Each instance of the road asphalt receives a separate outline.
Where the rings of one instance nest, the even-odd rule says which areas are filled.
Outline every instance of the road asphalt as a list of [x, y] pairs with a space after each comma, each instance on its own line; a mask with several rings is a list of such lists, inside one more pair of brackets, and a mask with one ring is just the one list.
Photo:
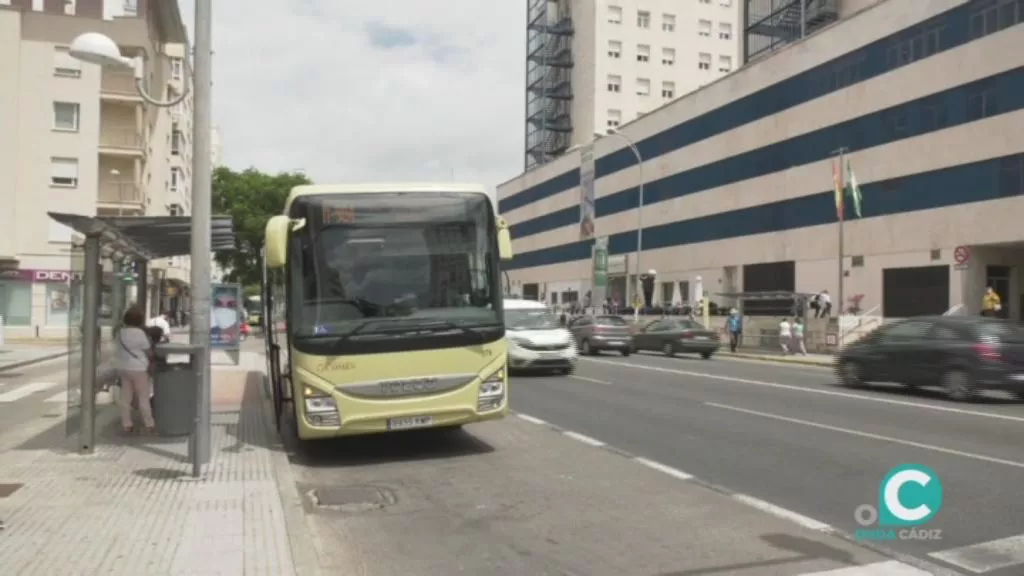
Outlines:
[[880, 485], [889, 470], [904, 463], [929, 466], [940, 478], [945, 496], [940, 513], [923, 528], [941, 529], [941, 541], [902, 540], [866, 542], [895, 556], [961, 572], [1006, 576], [1024, 574], [1024, 503], [1018, 487], [1024, 482], [1024, 405], [1006, 398], [988, 398], [973, 404], [951, 403], [937, 393], [884, 386], [859, 391], [838, 387], [829, 369], [735, 360], [635, 355], [628, 358], [607, 355], [582, 359], [574, 377], [523, 376], [516, 379], [512, 398], [516, 411], [603, 442], [625, 452], [669, 466], [723, 491], [745, 494], [809, 526], [856, 537], [855, 509], [864, 504], [878, 506]]

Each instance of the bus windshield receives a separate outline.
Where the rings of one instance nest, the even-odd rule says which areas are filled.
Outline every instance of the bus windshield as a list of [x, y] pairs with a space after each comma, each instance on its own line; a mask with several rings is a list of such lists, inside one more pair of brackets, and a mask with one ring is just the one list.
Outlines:
[[483, 194], [378, 193], [312, 196], [298, 207], [307, 224], [294, 235], [292, 275], [293, 336], [298, 339], [374, 333], [378, 327], [407, 326], [411, 330], [428, 323], [458, 330], [501, 323], [501, 300], [497, 267], [495, 220], [489, 199]]

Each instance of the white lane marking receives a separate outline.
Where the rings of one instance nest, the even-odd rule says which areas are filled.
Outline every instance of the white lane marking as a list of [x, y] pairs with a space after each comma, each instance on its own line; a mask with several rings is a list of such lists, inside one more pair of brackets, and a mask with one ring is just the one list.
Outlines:
[[891, 560], [864, 565], [848, 567], [810, 573], [804, 573], [797, 576], [933, 576], [933, 573], [915, 567], [895, 560]]
[[811, 518], [753, 497], [742, 494], [733, 494], [733, 499], [762, 511], [780, 518], [785, 519], [811, 530], [826, 532], [832, 530], [831, 526]]
[[59, 384], [55, 382], [30, 382], [30, 383], [0, 395], [0, 403], [5, 403], [14, 402], [39, 392], [43, 392], [52, 389]]
[[68, 398], [68, 394], [66, 390], [51, 396], [44, 400], [44, 402], [49, 403], [67, 403]]
[[587, 377], [580, 376], [576, 375], [572, 375], [570, 378], [603, 385], [611, 385], [611, 383], [609, 382]]
[[566, 431], [562, 433], [568, 437], [573, 439], [587, 444], [593, 446], [598, 447], [603, 446], [606, 444], [601, 441], [585, 435], [570, 431]]
[[943, 551], [929, 553], [929, 556], [975, 573], [982, 573], [1024, 563], [1024, 534]]
[[539, 425], [546, 425], [547, 422], [538, 418], [524, 414], [519, 413], [518, 416], [521, 419], [528, 422]]
[[1020, 468], [1024, 468], [1024, 462], [1009, 460], [922, 443], [845, 428], [759, 411], [728, 405], [709, 402], [704, 402], [705, 405], [718, 408], [806, 426], [821, 429], [897, 444], [929, 450], [976, 460]]
[[693, 478], [693, 476], [675, 468], [670, 467], [661, 463], [641, 457], [634, 457], [635, 461], [643, 465], [663, 473], [681, 480], [689, 480]]
[[994, 419], [1011, 421], [1024, 423], [1024, 417], [993, 413], [897, 400], [889, 398], [856, 394], [801, 386], [789, 385], [771, 382], [705, 373], [666, 368], [590, 358], [586, 358], [587, 362], [604, 363], [629, 368], [696, 377], [743, 384], [754, 385], [800, 392], [855, 399], [863, 401], [875, 402], [964, 415], [977, 416]]

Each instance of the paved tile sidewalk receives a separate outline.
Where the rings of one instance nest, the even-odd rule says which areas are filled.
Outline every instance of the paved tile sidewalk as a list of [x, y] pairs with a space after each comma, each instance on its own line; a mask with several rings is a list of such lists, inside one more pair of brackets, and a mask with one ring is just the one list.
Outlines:
[[755, 353], [741, 352], [732, 353], [727, 350], [721, 353], [723, 357], [730, 357], [784, 363], [821, 366], [826, 366], [831, 367], [834, 362], [834, 356], [825, 354], [791, 355]]
[[0, 535], [0, 563], [4, 573], [30, 576], [121, 574], [136, 576], [235, 575], [296, 575], [288, 528], [295, 525], [298, 494], [285, 494], [284, 505], [279, 486], [295, 486], [290, 478], [280, 478], [282, 465], [288, 475], [286, 457], [276, 449], [276, 436], [266, 415], [261, 372], [250, 372], [246, 368], [260, 364], [254, 354], [244, 353], [242, 367], [214, 367], [213, 457], [202, 479], [191, 479], [185, 440], [119, 437], [115, 410], [106, 409], [99, 418], [100, 434], [95, 454], [83, 456], [68, 452], [63, 423], [0, 454], [0, 484], [22, 485], [6, 498], [0, 497], [0, 515], [7, 527]]

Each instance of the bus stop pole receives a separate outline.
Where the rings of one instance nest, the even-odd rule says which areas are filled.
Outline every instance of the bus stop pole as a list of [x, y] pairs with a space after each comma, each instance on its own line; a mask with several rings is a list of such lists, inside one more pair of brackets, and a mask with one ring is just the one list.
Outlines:
[[191, 303], [190, 326], [190, 343], [200, 348], [201, 370], [199, 374], [199, 396], [196, 403], [196, 428], [194, 432], [193, 461], [195, 469], [211, 460], [211, 384], [209, 343], [211, 306], [211, 255], [212, 251], [211, 204], [212, 168], [211, 164], [212, 112], [212, 0], [196, 0], [193, 31], [195, 39], [193, 67], [193, 173], [190, 265]]
[[81, 453], [88, 454], [94, 452], [95, 436], [95, 392], [99, 339], [98, 312], [100, 305], [100, 288], [102, 280], [102, 271], [100, 267], [100, 240], [98, 235], [87, 235], [84, 244], [84, 270], [83, 305], [80, 377], [81, 394], [80, 399], [80, 424], [79, 447]]

